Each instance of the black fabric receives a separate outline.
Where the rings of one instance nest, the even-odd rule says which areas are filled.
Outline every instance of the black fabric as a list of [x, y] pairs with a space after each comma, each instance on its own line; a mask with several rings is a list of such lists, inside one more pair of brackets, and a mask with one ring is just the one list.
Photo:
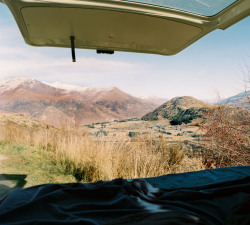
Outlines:
[[197, 220], [197, 218], [190, 215], [175, 211], [169, 211], [167, 212], [149, 213], [143, 212], [123, 217], [113, 221], [111, 221], [107, 224], [112, 225], [156, 225], [154, 224], [161, 225], [207, 225], [201, 219]]
[[[230, 225], [243, 224], [248, 224], [250, 213], [249, 201], [250, 199], [250, 177], [245, 178], [233, 181], [219, 183], [205, 186], [189, 188], [151, 190], [150, 186], [145, 180], [133, 180], [132, 182], [122, 179], [118, 179], [107, 182], [98, 182], [90, 184], [75, 183], [69, 184], [48, 184], [15, 191], [10, 194], [0, 202], [0, 225], [29, 224], [87, 224], [91, 225], [98, 224], [150, 224], [149, 221], [154, 221], [154, 224], [168, 224], [163, 222], [171, 219], [177, 222], [169, 224], [187, 224], [194, 218], [199, 218], [198, 224]], [[183, 216], [183, 221], [186, 220], [186, 223], [181, 223], [174, 219], [174, 215], [177, 219]], [[150, 210], [150, 206], [159, 210]], [[145, 204], [149, 206], [145, 208]]]
[[236, 205], [230, 213], [226, 222], [227, 225], [249, 225], [250, 223], [250, 196], [249, 196], [240, 204]]

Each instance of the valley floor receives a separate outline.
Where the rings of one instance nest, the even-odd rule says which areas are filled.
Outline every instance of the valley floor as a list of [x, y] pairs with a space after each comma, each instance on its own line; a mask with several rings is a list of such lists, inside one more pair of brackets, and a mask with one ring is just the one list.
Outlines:
[[112, 122], [97, 123], [90, 125], [85, 126], [88, 130], [89, 135], [95, 139], [99, 139], [99, 137], [103, 137], [108, 141], [112, 141], [118, 138], [126, 138], [130, 137], [131, 140], [136, 138], [145, 137], [150, 140], [154, 140], [154, 141], [158, 140], [162, 137], [167, 140], [168, 143], [174, 143], [183, 142], [187, 144], [200, 142], [202, 137], [204, 133], [198, 126], [195, 126], [195, 123], [190, 124], [186, 124], [175, 126], [170, 126], [169, 120], [149, 121], [145, 121], [137, 119], [132, 120], [124, 120]]

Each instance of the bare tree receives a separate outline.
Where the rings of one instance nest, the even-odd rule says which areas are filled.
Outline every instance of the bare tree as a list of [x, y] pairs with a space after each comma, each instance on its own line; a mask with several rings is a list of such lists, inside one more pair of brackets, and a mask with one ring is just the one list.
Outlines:
[[[250, 165], [250, 111], [241, 107], [232, 106], [226, 105], [220, 105], [207, 113], [207, 122], [201, 127], [205, 132], [204, 139], [206, 144], [204, 144], [203, 159], [204, 163], [210, 168], [213, 163], [216, 167], [235, 166]], [[241, 72], [242, 72], [244, 81], [244, 88], [246, 95], [247, 103], [249, 107], [250, 104], [250, 94], [249, 90], [250, 82], [250, 68], [245, 62], [245, 65]]]

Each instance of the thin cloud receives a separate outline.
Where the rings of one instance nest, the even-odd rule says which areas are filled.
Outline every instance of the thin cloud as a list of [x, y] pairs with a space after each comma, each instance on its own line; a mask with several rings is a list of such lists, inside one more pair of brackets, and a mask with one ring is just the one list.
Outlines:
[[[124, 69], [130, 69], [135, 67], [137, 65], [130, 63], [117, 61], [97, 59], [94, 58], [80, 57], [77, 58], [78, 63], [72, 63], [70, 58], [60, 58], [58, 59], [50, 57], [31, 51], [26, 51], [26, 49], [18, 48], [8, 48], [8, 46], [0, 49], [1, 69], [9, 70], [18, 69], [22, 69], [37, 68], [37, 69], [49, 67], [66, 67], [74, 65], [75, 68], [92, 68], [113, 69], [117, 68]], [[3, 59], [7, 56], [11, 56], [12, 58], [11, 62]], [[18, 68], [11, 67], [13, 64], [17, 64]], [[22, 58], [19, 57], [22, 56]]]
[[0, 78], [12, 76], [19, 76], [24, 74], [30, 77], [37, 77], [35, 78], [43, 81], [46, 77], [48, 81], [52, 81], [56, 79], [61, 79], [63, 78], [67, 80], [71, 79], [78, 78], [84, 75], [84, 79], [97, 80], [101, 77], [105, 76], [107, 78], [112, 79], [113, 76], [129, 76], [146, 72], [146, 65], [140, 64], [138, 63], [124, 62], [116, 60], [109, 60], [87, 57], [77, 57], [77, 63], [72, 63], [71, 58], [58, 58], [44, 53], [36, 49], [34, 50], [29, 48], [23, 47], [16, 47], [0, 46]]

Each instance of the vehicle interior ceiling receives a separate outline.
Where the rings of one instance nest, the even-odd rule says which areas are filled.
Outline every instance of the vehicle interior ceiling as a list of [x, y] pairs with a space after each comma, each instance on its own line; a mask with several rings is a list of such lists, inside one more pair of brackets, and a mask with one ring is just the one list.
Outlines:
[[193, 0], [188, 3], [185, 1], [179, 1], [175, 4], [170, 1], [152, 1], [148, 0], [134, 1], [122, 1], [112, 0], [100, 1], [75, 0], [65, 1], [61, 0], [53, 1], [40, 1], [32, 0], [28, 1], [20, 0], [13, 1], [9, 0], [4, 0], [4, 3], [8, 6], [12, 13], [27, 44], [35, 46], [68, 47], [72, 48], [72, 39], [69, 37], [74, 37], [74, 48], [95, 49], [102, 53], [111, 53], [114, 51], [120, 51], [170, 55], [176, 54], [208, 33], [216, 29], [225, 29], [245, 17], [249, 15], [249, 1], [245, 0], [237, 1], [229, 1], [221, 0], [216, 3], [209, 3], [212, 5], [201, 5], [198, 1]]

